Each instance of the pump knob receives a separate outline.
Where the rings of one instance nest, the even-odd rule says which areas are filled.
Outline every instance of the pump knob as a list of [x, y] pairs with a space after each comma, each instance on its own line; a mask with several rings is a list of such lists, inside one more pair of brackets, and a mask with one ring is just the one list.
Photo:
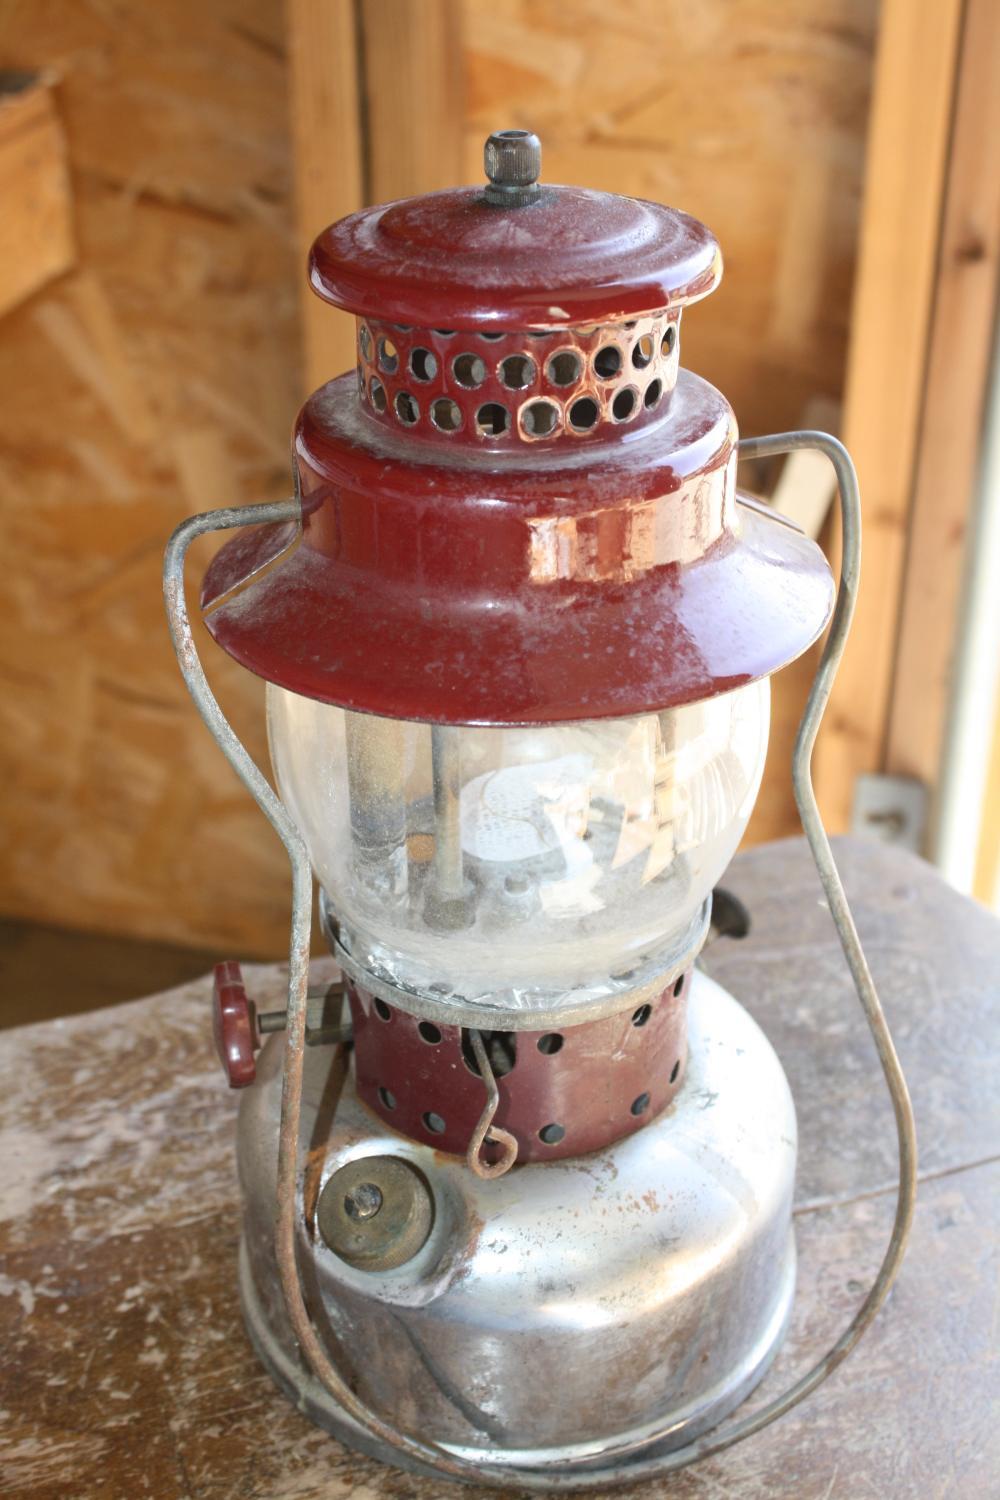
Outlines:
[[[249, 1086], [256, 1081], [255, 1053], [261, 1048], [265, 1035], [285, 1030], [287, 1023], [287, 1010], [261, 1012], [247, 994], [240, 965], [237, 961], [226, 961], [215, 965], [213, 991], [213, 1033], [215, 1048], [230, 1087], [235, 1089]], [[334, 978], [308, 988], [305, 1031], [305, 1045], [314, 1046], [349, 1043], [354, 1035], [350, 1019], [343, 1018], [345, 985], [339, 969]]]
[[215, 965], [213, 992], [213, 1033], [215, 1048], [231, 1088], [243, 1088], [253, 1084], [256, 1078], [255, 1055], [261, 1044], [255, 1006], [248, 997], [239, 962], [226, 961]]

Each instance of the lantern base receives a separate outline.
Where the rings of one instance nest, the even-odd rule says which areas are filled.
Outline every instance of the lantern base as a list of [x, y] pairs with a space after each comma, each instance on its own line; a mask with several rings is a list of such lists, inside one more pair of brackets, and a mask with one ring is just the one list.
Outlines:
[[[593, 1465], [622, 1469], [690, 1442], [737, 1406], [761, 1378], [781, 1342], [793, 1294], [795, 1262], [791, 1217], [796, 1145], [795, 1111], [781, 1066], [765, 1037], [737, 1001], [698, 971], [690, 989], [688, 1076], [671, 1105], [639, 1132], [588, 1156], [517, 1167], [505, 1177], [483, 1182], [456, 1159], [395, 1134], [361, 1104], [334, 1048], [308, 1049], [303, 1107], [304, 1197], [300, 1198], [299, 1255], [307, 1305], [332, 1358], [367, 1403], [400, 1427], [443, 1445], [475, 1465], [550, 1467], [554, 1484]], [[261, 1361], [303, 1412], [348, 1445], [396, 1466], [414, 1468], [396, 1450], [365, 1433], [300, 1362], [282, 1301], [272, 1246], [282, 1039], [274, 1036], [261, 1054], [257, 1085], [243, 1096], [239, 1132], [240, 1169], [246, 1207], [239, 1276], [245, 1321]], [[323, 1185], [349, 1160], [390, 1155], [416, 1167], [433, 1202], [433, 1225], [424, 1245], [402, 1266], [372, 1272], [347, 1263], [326, 1246], [316, 1228], [316, 1203]], [[654, 1450], [644, 1445], [651, 1433], [667, 1431]]]

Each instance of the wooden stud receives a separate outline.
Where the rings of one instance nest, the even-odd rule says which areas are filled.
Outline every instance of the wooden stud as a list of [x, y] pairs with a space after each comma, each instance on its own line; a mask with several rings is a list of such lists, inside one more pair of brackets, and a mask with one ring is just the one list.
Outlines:
[[1000, 286], [1000, 8], [994, 0], [968, 0], [963, 32], [942, 241], [921, 424], [895, 675], [889, 712], [886, 770], [919, 778], [933, 789], [939, 780], [965, 559], [968, 514], [974, 498], [985, 399], [991, 362], [993, 318]]
[[370, 201], [379, 202], [455, 186], [462, 181], [462, 128], [463, 124], [461, 14], [455, 0], [361, 0]]
[[816, 787], [828, 826], [840, 831], [849, 824], [856, 776], [882, 768], [902, 585], [906, 538], [920, 419], [955, 83], [962, 0], [940, 0], [934, 5], [913, 5], [910, 0], [885, 0], [882, 10], [867, 161], [866, 185], [844, 404], [844, 438], [858, 468], [864, 504], [865, 531], [862, 584], [854, 627], [816, 756]]
[[1000, 916], [1000, 681], [997, 682], [996, 707], [989, 762], [989, 769], [983, 802], [979, 842], [974, 872], [973, 893], [983, 903], [993, 907]]
[[317, 298], [305, 280], [305, 260], [315, 236], [331, 222], [362, 207], [365, 200], [360, 95], [358, 80], [358, 39], [353, 0], [287, 0], [292, 135], [295, 163], [296, 215], [301, 268], [300, 280], [304, 351], [303, 388], [307, 393], [355, 364], [354, 319]]

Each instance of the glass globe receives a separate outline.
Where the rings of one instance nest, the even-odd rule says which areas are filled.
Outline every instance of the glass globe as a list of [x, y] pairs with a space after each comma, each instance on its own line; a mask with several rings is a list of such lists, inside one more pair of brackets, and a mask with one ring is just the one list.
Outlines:
[[739, 845], [761, 782], [769, 723], [769, 683], [767, 678], [710, 700], [640, 716], [533, 727], [446, 727], [352, 713], [268, 684], [268, 723], [272, 762], [281, 794], [303, 835], [346, 946], [357, 962], [396, 985], [528, 1010], [666, 955], [700, 924], [703, 904]]

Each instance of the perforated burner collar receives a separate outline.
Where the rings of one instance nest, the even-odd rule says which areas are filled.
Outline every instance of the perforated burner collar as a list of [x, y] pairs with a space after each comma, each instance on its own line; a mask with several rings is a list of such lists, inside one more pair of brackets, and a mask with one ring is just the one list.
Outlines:
[[637, 431], [663, 413], [677, 380], [679, 357], [679, 311], [624, 322], [572, 329], [474, 333], [396, 325], [372, 318], [358, 320], [358, 393], [368, 413], [388, 428], [417, 437], [444, 440], [448, 446], [502, 452], [526, 444], [551, 444], [565, 438], [606, 440], [619, 430]]

